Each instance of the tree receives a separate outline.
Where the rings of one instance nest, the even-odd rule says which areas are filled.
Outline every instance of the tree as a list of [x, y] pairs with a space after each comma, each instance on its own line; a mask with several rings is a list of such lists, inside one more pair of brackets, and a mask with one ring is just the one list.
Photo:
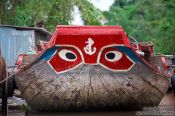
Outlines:
[[79, 9], [81, 13], [82, 19], [83, 19], [85, 24], [90, 25], [101, 25], [101, 20], [105, 19], [104, 18], [101, 11], [93, 6], [94, 5], [87, 0], [8, 0], [8, 3], [6, 0], [5, 4], [10, 4], [11, 6], [6, 9], [7, 18], [1, 18], [7, 22], [2, 22], [2, 24], [18, 25], [23, 26], [36, 26], [37, 24], [42, 22], [48, 30], [52, 31], [54, 30], [56, 25], [59, 24], [70, 24], [71, 21], [73, 16], [72, 17], [72, 13], [74, 6], [77, 6]]
[[156, 52], [159, 52], [167, 54], [174, 54], [175, 50], [175, 33], [174, 35], [175, 29], [175, 17], [174, 13], [175, 9], [175, 1], [173, 0], [153, 0], [155, 1], [149, 0], [125, 0], [120, 3], [122, 1], [116, 0], [112, 6], [111, 7], [109, 11], [105, 12], [104, 13], [108, 21], [107, 25], [119, 25], [123, 26], [123, 27], [130, 36], [132, 36], [136, 37], [138, 41], [151, 41], [155, 44], [155, 48]]
[[6, 9], [5, 4], [5, 0], [0, 0], [0, 23], [4, 23], [6, 21], [4, 20], [6, 16]]

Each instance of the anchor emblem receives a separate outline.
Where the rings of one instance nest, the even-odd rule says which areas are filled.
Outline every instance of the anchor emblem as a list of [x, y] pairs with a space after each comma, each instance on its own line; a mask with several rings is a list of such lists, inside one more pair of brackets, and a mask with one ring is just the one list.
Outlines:
[[84, 43], [87, 43], [87, 46], [85, 47], [84, 48], [85, 53], [91, 55], [95, 53], [96, 52], [96, 48], [94, 47], [93, 49], [92, 46], [94, 43], [94, 41], [90, 38], [87, 39], [89, 40]]

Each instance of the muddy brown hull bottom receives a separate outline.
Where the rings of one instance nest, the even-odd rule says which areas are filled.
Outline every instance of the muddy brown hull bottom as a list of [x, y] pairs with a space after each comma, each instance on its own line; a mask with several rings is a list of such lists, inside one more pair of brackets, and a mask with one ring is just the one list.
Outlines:
[[162, 75], [158, 74], [154, 72], [144, 65], [140, 63], [136, 63], [129, 72], [115, 72], [109, 71], [100, 66], [96, 65], [95, 66], [89, 65], [82, 65], [77, 68], [61, 74], [56, 74], [51, 68], [46, 61], [41, 61], [14, 75], [17, 86], [26, 100], [29, 105], [33, 110], [42, 111], [65, 111], [69, 110], [73, 111], [96, 110], [113, 110], [136, 109], [140, 109], [147, 106], [157, 106], [165, 94], [169, 86], [169, 80]]

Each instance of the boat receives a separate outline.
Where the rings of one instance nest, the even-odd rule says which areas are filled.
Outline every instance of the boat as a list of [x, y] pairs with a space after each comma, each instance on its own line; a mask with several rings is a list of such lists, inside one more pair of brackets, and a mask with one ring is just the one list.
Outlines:
[[22, 95], [32, 110], [39, 111], [71, 111], [104, 110], [140, 109], [147, 107], [158, 106], [160, 102], [166, 93], [170, 85], [170, 77], [167, 70], [167, 63], [165, 55], [157, 54], [154, 53], [154, 45], [150, 42], [136, 42], [133, 37], [128, 37], [126, 33], [121, 26], [71, 26], [59, 25], [56, 29], [52, 36], [51, 40], [47, 43], [44, 44], [44, 49], [37, 52], [37, 54], [21, 54], [17, 62], [18, 66], [18, 70], [15, 75], [15, 82]]

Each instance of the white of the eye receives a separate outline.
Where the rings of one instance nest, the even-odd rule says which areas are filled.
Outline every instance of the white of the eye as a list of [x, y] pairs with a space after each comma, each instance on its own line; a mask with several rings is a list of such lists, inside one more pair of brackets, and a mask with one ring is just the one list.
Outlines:
[[[71, 51], [66, 49], [62, 49], [58, 54], [60, 57], [61, 58], [66, 61], [72, 62], [76, 60], [77, 58], [76, 54], [75, 53]], [[66, 57], [66, 53], [71, 53], [75, 55], [75, 59], [69, 59]]]
[[[120, 60], [122, 57], [122, 53], [121, 53], [117, 51], [110, 51], [105, 54], [105, 58], [107, 61], [114, 62]], [[108, 53], [112, 53], [116, 56], [112, 59], [108, 59], [107, 56]]]

